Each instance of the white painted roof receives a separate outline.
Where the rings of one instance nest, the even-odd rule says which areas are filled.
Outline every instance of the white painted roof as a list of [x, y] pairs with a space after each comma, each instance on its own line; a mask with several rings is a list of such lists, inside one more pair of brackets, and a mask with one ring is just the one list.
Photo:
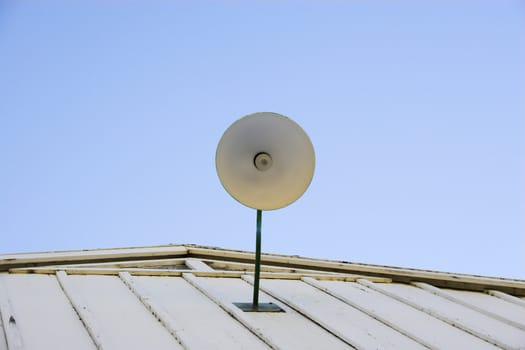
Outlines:
[[285, 310], [280, 313], [264, 313], [242, 312], [233, 302], [251, 302], [253, 277], [253, 253], [188, 245], [168, 246], [0, 255], [0, 349], [304, 349], [525, 349], [525, 281], [381, 266], [268, 254], [262, 256], [261, 302], [273, 302]]

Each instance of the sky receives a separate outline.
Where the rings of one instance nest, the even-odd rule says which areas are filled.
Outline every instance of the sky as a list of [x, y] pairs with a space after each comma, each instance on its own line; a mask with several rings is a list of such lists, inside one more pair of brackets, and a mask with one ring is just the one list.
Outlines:
[[316, 154], [316, 171], [309, 189], [298, 201], [283, 209], [263, 212], [262, 252], [385, 265], [525, 279], [525, 5], [519, 1], [95, 1], [2, 1], [0, 10], [0, 253], [122, 247], [185, 243], [254, 251], [256, 211], [240, 204], [223, 189], [215, 172], [215, 150], [224, 131], [236, 120], [250, 113], [269, 111], [286, 115], [301, 125], [311, 138]]

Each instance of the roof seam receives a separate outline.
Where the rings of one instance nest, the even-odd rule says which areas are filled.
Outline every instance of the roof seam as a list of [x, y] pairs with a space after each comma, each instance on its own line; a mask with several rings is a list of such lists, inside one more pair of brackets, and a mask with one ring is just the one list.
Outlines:
[[5, 339], [7, 343], [8, 349], [19, 350], [23, 350], [23, 340], [20, 333], [18, 326], [16, 322], [17, 318], [13, 311], [7, 289], [3, 279], [0, 279], [0, 313], [1, 321], [3, 324], [2, 331], [5, 335]]
[[182, 277], [191, 285], [204, 295], [211, 300], [221, 308], [229, 315], [235, 319], [252, 333], [260, 339], [265, 343], [272, 349], [276, 350], [280, 350], [280, 347], [277, 346], [272, 339], [265, 335], [256, 328], [252, 326], [239, 309], [224, 303], [220, 300], [212, 295], [198, 280], [193, 274], [189, 273], [183, 273]]
[[120, 279], [148, 311], [152, 313], [163, 326], [184, 349], [188, 349], [187, 343], [179, 333], [179, 329], [182, 329], [172, 317], [160, 306], [156, 303], [132, 276], [127, 272], [120, 272], [118, 275]]
[[74, 287], [68, 279], [68, 275], [63, 271], [56, 271], [56, 277], [60, 286], [66, 297], [77, 314], [80, 320], [83, 324], [96, 347], [100, 350], [104, 349], [103, 343], [109, 344], [103, 340], [103, 333], [91, 312], [82, 298], [81, 295], [75, 292]]
[[447, 292], [435, 287], [425, 283], [417, 282], [410, 283], [416, 287], [417, 287], [433, 294], [437, 296], [448, 300], [463, 306], [497, 320], [519, 329], [525, 330], [525, 325], [520, 324], [514, 321], [501, 316], [472, 304], [458, 298]]
[[458, 319], [454, 320], [433, 310], [422, 306], [408, 299], [387, 291], [375, 284], [365, 280], [357, 280], [358, 283], [364, 286], [374, 290], [394, 299], [399, 301], [446, 323], [491, 344], [493, 344], [504, 349], [512, 349], [512, 346], [504, 343], [499, 340], [494, 338], [489, 334], [484, 334], [462, 323]]
[[[345, 343], [353, 348], [358, 349], [365, 349], [365, 348], [353, 342], [342, 334], [325, 323], [305, 310], [302, 309], [296, 304], [290, 300], [276, 293], [271, 291], [267, 288], [261, 285], [259, 289], [276, 299], [285, 304], [314, 323]], [[251, 285], [253, 285], [254, 281], [252, 276], [245, 275], [240, 277], [245, 281]]]
[[523, 300], [514, 296], [495, 290], [488, 290], [487, 292], [488, 294], [499, 298], [506, 301], [522, 307], [525, 307], [525, 300]]
[[407, 337], [428, 348], [433, 349], [434, 347], [430, 344], [416, 335], [400, 327], [377, 314], [373, 310], [369, 310], [365, 307], [363, 307], [347, 298], [334, 291], [330, 290], [322, 285], [317, 281], [311, 278], [305, 277], [302, 281], [322, 291], [333, 297], [358, 310], [373, 318]]
[[185, 260], [186, 266], [193, 270], [200, 271], [214, 272], [215, 270], [201, 260], [200, 259], [192, 258], [188, 258]]

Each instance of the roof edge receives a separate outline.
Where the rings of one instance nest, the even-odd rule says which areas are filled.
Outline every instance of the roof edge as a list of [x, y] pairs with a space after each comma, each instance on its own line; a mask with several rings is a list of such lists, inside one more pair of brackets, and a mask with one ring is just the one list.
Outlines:
[[[525, 296], [525, 280], [453, 273], [419, 269], [367, 264], [344, 261], [328, 260], [278, 254], [267, 254], [262, 254], [262, 263], [269, 265], [312, 269], [321, 271], [357, 274], [390, 278], [394, 282], [408, 283], [415, 282], [425, 282], [440, 287], [467, 290], [481, 291], [496, 290], [519, 296]], [[4, 254], [0, 255], [0, 272], [6, 272], [13, 268], [73, 264], [111, 262], [134, 260], [146, 260], [191, 257], [206, 259], [218, 259], [239, 262], [252, 263], [254, 258], [254, 252], [189, 244], [170, 244], [154, 246], [101, 249], [75, 250], [48, 252]]]

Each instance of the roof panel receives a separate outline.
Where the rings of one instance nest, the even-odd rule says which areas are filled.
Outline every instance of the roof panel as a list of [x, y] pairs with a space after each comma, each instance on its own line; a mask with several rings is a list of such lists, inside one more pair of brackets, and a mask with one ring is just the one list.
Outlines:
[[[339, 296], [351, 305], [357, 307], [375, 317], [388, 324], [392, 327], [405, 334], [432, 348], [455, 349], [494, 349], [494, 346], [482, 340], [462, 331], [408, 305], [357, 283], [351, 282], [329, 281], [319, 281], [318, 284], [334, 295]], [[376, 285], [390, 285], [392, 284], [377, 283]]]
[[283, 308], [285, 312], [270, 313], [242, 312], [232, 302], [251, 302], [253, 289], [249, 284], [239, 278], [219, 278], [193, 277], [194, 281], [209, 294], [220, 301], [223, 306], [230, 312], [241, 317], [247, 326], [262, 333], [268, 342], [277, 348], [284, 349], [348, 349], [350, 346], [290, 308], [264, 293], [260, 294], [260, 303], [273, 302]]
[[272, 295], [279, 299], [284, 301], [298, 311], [331, 330], [359, 349], [426, 349], [426, 347], [420, 344], [370, 316], [320, 290], [301, 281], [293, 280], [263, 280], [262, 287]]
[[270, 348], [278, 349], [301, 348], [415, 349], [423, 347], [449, 349], [496, 349], [494, 343], [509, 349], [525, 349], [524, 325], [525, 309], [525, 281], [456, 274], [269, 254], [262, 255], [261, 302], [273, 302], [285, 309], [285, 313], [257, 313], [240, 311], [232, 302], [251, 302], [253, 289], [253, 253], [192, 246], [161, 246], [72, 252], [0, 255], [0, 349], [51, 349], [66, 348], [147, 349]]
[[171, 349], [182, 348], [162, 324], [149, 313], [141, 303], [123, 283], [118, 277], [110, 276], [76, 275], [68, 276], [76, 291], [81, 295], [99, 328], [103, 333], [103, 338], [108, 348], [119, 349]]
[[95, 349], [95, 345], [62, 291], [55, 277], [51, 275], [0, 274], [12, 311], [13, 320], [22, 335], [22, 345], [24, 349], [58, 349], [62, 348], [77, 349]]
[[223, 311], [219, 306], [209, 299], [183, 279], [178, 277], [144, 277], [134, 277], [135, 281], [143, 286], [151, 298], [157, 301], [176, 322], [180, 327], [177, 333], [189, 348], [200, 349], [268, 349], [268, 346], [228, 314]]
[[485, 291], [490, 295], [506, 301], [515, 305], [525, 308], [525, 297], [520, 298], [497, 290], [489, 290], [491, 289]]
[[525, 330], [525, 309], [518, 307], [512, 303], [488, 294], [465, 291], [451, 290], [445, 290], [445, 291], [455, 297], [468, 304], [472, 305], [478, 309], [491, 313], [495, 315], [504, 321], [506, 320], [516, 327]]
[[7, 342], [5, 336], [3, 324], [1, 316], [0, 318], [0, 329], [2, 329], [2, 331], [0, 331], [0, 350], [7, 350]]
[[525, 344], [525, 333], [521, 330], [511, 327], [500, 321], [478, 312], [467, 307], [413, 286], [401, 284], [376, 284], [379, 288], [393, 294], [418, 306], [430, 314], [448, 322], [492, 343], [504, 348], [519, 348]]

